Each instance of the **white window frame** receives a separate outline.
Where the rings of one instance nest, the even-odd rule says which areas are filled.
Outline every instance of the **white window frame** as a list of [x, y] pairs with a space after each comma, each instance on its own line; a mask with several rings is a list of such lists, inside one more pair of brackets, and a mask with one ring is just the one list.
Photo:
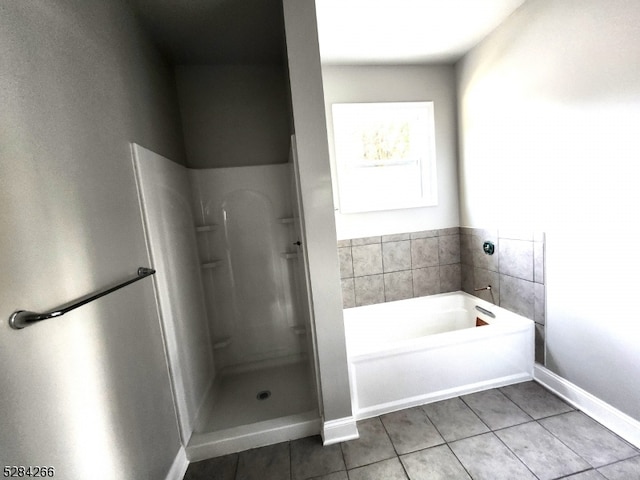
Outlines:
[[[416, 102], [350, 103], [337, 103], [332, 105], [332, 110], [337, 181], [340, 214], [412, 208], [437, 205], [437, 182], [435, 144], [434, 102], [430, 101]], [[373, 125], [391, 124], [395, 121], [409, 124], [409, 147], [402, 158], [373, 161], [364, 158], [364, 131], [370, 131]]]

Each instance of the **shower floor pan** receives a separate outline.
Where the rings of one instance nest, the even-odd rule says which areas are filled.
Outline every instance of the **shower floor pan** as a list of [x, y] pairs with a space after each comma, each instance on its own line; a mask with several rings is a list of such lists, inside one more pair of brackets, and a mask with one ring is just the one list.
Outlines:
[[218, 395], [212, 394], [203, 405], [200, 418], [187, 447], [187, 455], [190, 461], [195, 461], [297, 438], [318, 434], [320, 430], [320, 420], [308, 363], [302, 362], [223, 376], [216, 390]]

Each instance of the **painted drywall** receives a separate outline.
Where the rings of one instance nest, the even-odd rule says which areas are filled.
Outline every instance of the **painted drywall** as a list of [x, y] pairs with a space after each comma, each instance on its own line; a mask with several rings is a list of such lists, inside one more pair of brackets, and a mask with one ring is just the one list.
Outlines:
[[546, 231], [545, 282], [547, 290], [546, 347], [547, 368], [635, 419], [640, 420], [640, 391], [637, 386], [640, 375], [640, 325], [634, 312], [640, 255], [633, 233], [640, 229], [640, 191], [637, 184], [640, 174], [640, 142], [637, 132], [640, 116], [640, 3], [627, 0], [575, 0], [559, 2], [552, 0], [530, 0], [459, 63], [461, 225], [487, 227], [524, 226]]
[[455, 70], [453, 65], [406, 66], [339, 66], [323, 65], [322, 70], [332, 173], [335, 206], [339, 205], [333, 135], [332, 103], [396, 102], [409, 101], [433, 101], [435, 110], [436, 161], [438, 194], [437, 206], [374, 212], [343, 214], [336, 209], [335, 218], [338, 240], [459, 226], [458, 202], [456, 104]]
[[289, 150], [289, 122], [287, 83], [283, 67], [279, 65], [226, 65], [194, 66], [188, 65], [175, 68], [187, 157], [187, 167], [195, 168], [235, 167], [287, 163]]
[[306, 238], [310, 285], [322, 404], [324, 422], [352, 417], [340, 283], [329, 160], [320, 61], [314, 0], [283, 0], [294, 124], [296, 136], [300, 185]]
[[151, 278], [147, 278], [60, 317], [17, 331], [11, 330], [6, 320], [15, 309], [45, 311], [135, 275], [138, 267], [147, 265], [147, 255], [131, 159], [130, 141], [138, 141], [171, 158], [182, 159], [182, 147], [171, 93], [173, 77], [136, 25], [126, 2], [91, 0], [81, 2], [61, 0], [43, 2], [2, 0], [0, 4], [0, 47], [2, 62], [0, 81], [0, 233], [0, 377], [0, 465], [55, 466], [57, 479], [165, 478], [180, 445]]

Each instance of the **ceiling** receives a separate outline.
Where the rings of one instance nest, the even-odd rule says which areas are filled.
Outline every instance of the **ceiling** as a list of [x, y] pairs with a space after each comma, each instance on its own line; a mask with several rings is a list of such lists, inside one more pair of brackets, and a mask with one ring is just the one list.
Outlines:
[[[474, 46], [526, 0], [316, 0], [321, 58], [325, 64], [388, 64], [454, 62]], [[141, 21], [161, 50], [176, 64], [283, 64], [285, 55], [284, 25], [281, 0], [129, 0]]]
[[455, 62], [478, 43], [526, 0], [316, 0], [321, 58], [324, 64], [401, 64]]

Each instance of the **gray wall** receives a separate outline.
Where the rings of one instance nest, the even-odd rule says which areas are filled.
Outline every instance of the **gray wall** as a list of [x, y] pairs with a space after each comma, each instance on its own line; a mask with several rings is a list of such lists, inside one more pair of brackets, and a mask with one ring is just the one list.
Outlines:
[[529, 0], [459, 63], [461, 224], [476, 227], [522, 227], [546, 232], [545, 254], [546, 320], [546, 365], [554, 372], [625, 413], [640, 421], [640, 392], [634, 379], [640, 378], [640, 331], [636, 312], [637, 280], [640, 257], [635, 235], [616, 233], [640, 231], [640, 175], [638, 129], [640, 122], [640, 2], [626, 0]]
[[0, 34], [0, 125], [0, 320], [0, 465], [50, 465], [56, 467], [56, 478], [73, 479], [164, 479], [180, 446], [151, 279], [145, 279], [59, 318], [19, 331], [10, 330], [6, 320], [14, 309], [47, 310], [130, 276], [148, 262], [132, 166], [130, 142], [135, 141], [178, 161], [183, 159], [171, 74], [140, 32], [125, 1], [0, 0]]
[[187, 167], [195, 168], [234, 167], [286, 163], [288, 159], [290, 127], [287, 85], [284, 67], [277, 65], [223, 65], [195, 66], [176, 66], [176, 75], [187, 155]]
[[453, 65], [352, 66], [323, 65], [322, 70], [328, 131], [333, 177], [334, 203], [338, 205], [334, 146], [333, 139], [332, 103], [433, 101], [435, 110], [436, 162], [438, 194], [437, 206], [386, 211], [344, 214], [336, 211], [336, 227], [338, 240], [453, 227], [459, 226], [458, 182], [457, 175], [457, 146], [455, 69]]

